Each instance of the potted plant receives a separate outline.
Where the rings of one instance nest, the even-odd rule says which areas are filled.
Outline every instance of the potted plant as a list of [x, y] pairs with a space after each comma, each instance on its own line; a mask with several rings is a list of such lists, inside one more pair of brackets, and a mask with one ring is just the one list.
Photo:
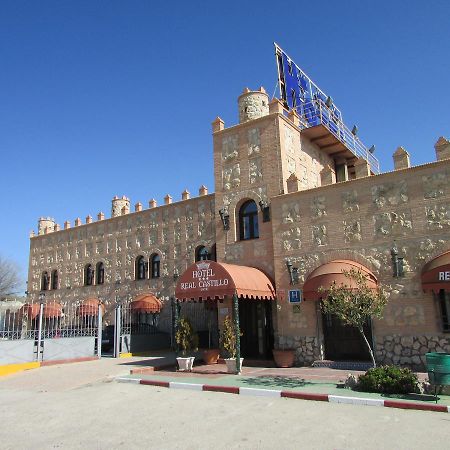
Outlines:
[[281, 311], [283, 307], [277, 302], [277, 307], [278, 315], [277, 313], [278, 333], [278, 344], [279, 348], [273, 350], [273, 354], [275, 362], [277, 366], [283, 368], [292, 367], [294, 363], [295, 353], [294, 349], [284, 347], [285, 343], [281, 344], [281, 338], [283, 335], [283, 322], [280, 316]]
[[193, 356], [188, 356], [188, 352], [197, 350], [198, 344], [198, 337], [197, 333], [195, 333], [191, 323], [187, 318], [181, 318], [178, 324], [177, 330], [175, 336], [175, 340], [178, 346], [181, 350], [182, 356], [176, 358], [178, 365], [180, 371], [191, 371], [195, 357]]
[[[220, 338], [220, 345], [224, 356], [228, 356], [225, 361], [227, 368], [227, 373], [237, 373], [236, 364], [236, 329], [233, 321], [230, 316], [226, 316], [224, 321], [223, 328]], [[243, 359], [245, 358], [240, 358], [240, 367], [242, 367]]]

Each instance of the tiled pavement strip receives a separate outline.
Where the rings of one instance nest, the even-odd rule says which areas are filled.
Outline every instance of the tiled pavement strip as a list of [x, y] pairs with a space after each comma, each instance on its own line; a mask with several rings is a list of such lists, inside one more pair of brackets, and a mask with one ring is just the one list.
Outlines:
[[[140, 370], [127, 376], [117, 377], [116, 381], [177, 389], [185, 389], [201, 391], [209, 391], [268, 397], [280, 397], [341, 403], [423, 410], [442, 412], [450, 412], [450, 396], [439, 395], [438, 405], [434, 403], [434, 397], [417, 395], [401, 396], [383, 396], [379, 394], [353, 391], [336, 386], [348, 375], [349, 371], [326, 369], [303, 368], [281, 369], [244, 367], [243, 374], [238, 376], [227, 374], [225, 367], [220, 365], [195, 367], [193, 372], [189, 373], [166, 370], [153, 371], [152, 368]], [[424, 379], [424, 374], [419, 374], [420, 378]]]

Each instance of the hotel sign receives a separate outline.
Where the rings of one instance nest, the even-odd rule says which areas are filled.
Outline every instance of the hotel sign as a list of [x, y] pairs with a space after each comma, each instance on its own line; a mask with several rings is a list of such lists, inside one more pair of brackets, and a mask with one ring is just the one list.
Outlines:
[[195, 299], [222, 298], [226, 296], [232, 296], [235, 291], [235, 286], [233, 281], [227, 271], [219, 264], [213, 261], [200, 261], [190, 266], [182, 275], [177, 283], [176, 294], [176, 299]]
[[230, 282], [229, 278], [218, 275], [215, 271], [214, 268], [210, 268], [211, 263], [207, 262], [201, 262], [196, 264], [196, 268], [191, 271], [192, 280], [185, 282], [180, 282], [180, 289], [182, 290], [199, 289], [203, 291], [208, 291], [211, 287], [215, 287], [228, 286]]
[[441, 281], [450, 281], [450, 271], [440, 271], [439, 273], [438, 280]]

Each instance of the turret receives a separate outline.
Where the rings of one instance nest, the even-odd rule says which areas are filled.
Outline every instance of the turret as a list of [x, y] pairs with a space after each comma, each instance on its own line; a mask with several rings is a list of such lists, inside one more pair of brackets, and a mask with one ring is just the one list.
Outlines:
[[111, 217], [117, 217], [122, 215], [129, 214], [130, 210], [130, 201], [128, 197], [123, 196], [120, 198], [116, 196], [112, 199], [112, 204]]
[[258, 91], [251, 91], [247, 88], [244, 89], [243, 94], [240, 95], [238, 99], [239, 115], [239, 122], [242, 123], [262, 117], [269, 114], [269, 99], [265, 90], [262, 86]]

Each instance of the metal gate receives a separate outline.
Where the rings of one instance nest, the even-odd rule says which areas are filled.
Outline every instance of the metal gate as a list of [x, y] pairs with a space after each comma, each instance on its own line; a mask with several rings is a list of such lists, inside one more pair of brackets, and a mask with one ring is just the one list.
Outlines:
[[63, 305], [56, 302], [46, 303], [27, 303], [15, 309], [1, 308], [0, 313], [0, 365], [72, 359], [101, 356], [101, 336], [102, 308], [91, 310], [86, 315], [86, 309], [80, 309], [80, 304], [71, 304]]

